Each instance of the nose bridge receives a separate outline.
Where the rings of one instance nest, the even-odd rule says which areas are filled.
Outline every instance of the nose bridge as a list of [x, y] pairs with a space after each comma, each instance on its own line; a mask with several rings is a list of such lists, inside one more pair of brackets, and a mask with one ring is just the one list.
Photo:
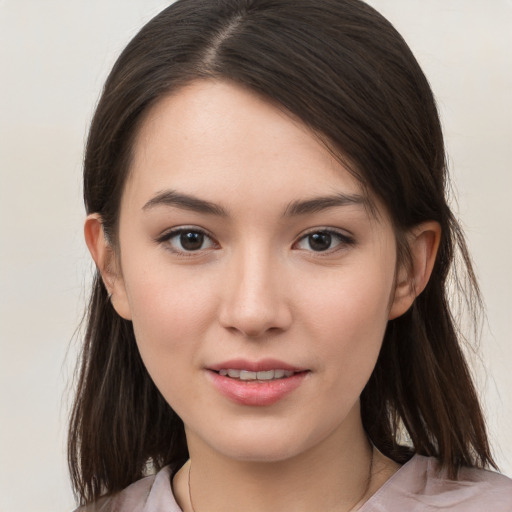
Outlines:
[[224, 282], [227, 287], [221, 317], [221, 321], [226, 328], [233, 329], [250, 337], [257, 337], [266, 333], [270, 330], [284, 330], [288, 327], [291, 320], [291, 316], [282, 285], [282, 271], [278, 259], [269, 247], [248, 243], [233, 254], [229, 267], [229, 278]]

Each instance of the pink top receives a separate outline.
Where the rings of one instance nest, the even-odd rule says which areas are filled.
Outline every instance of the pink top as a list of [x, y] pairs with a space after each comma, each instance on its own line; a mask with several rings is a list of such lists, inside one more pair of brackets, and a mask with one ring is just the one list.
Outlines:
[[[402, 511], [413, 512], [441, 511], [464, 512], [512, 512], [512, 480], [495, 472], [471, 468], [461, 468], [458, 481], [451, 480], [436, 471], [436, 459], [416, 455], [403, 466], [358, 510], [362, 512], [398, 512]], [[165, 467], [155, 475], [144, 478], [134, 483], [116, 495], [80, 511], [85, 512], [182, 512], [174, 498], [171, 485], [171, 472], [169, 467]]]

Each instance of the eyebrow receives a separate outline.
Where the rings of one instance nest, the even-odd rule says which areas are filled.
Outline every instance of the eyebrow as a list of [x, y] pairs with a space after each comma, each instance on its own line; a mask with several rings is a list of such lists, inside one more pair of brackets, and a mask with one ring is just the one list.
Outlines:
[[362, 195], [356, 194], [347, 194], [339, 193], [334, 195], [313, 198], [311, 199], [294, 201], [289, 204], [286, 209], [283, 216], [289, 217], [313, 213], [317, 213], [326, 209], [350, 205], [364, 205], [368, 202]]
[[[167, 190], [159, 193], [142, 206], [142, 210], [149, 210], [159, 206], [175, 207], [192, 211], [199, 213], [224, 217], [229, 217], [228, 212], [221, 206], [206, 200], [201, 199], [191, 195], [185, 194], [172, 190]], [[290, 217], [319, 212], [329, 208], [353, 205], [363, 205], [368, 202], [362, 195], [356, 194], [350, 194], [339, 193], [332, 195], [319, 197], [303, 200], [296, 200], [289, 203], [284, 212], [282, 217]]]
[[225, 209], [216, 204], [190, 195], [184, 194], [172, 190], [168, 190], [159, 193], [145, 204], [142, 209], [147, 210], [160, 206], [165, 206], [176, 207], [200, 213], [219, 216], [223, 217], [227, 217], [228, 215]]

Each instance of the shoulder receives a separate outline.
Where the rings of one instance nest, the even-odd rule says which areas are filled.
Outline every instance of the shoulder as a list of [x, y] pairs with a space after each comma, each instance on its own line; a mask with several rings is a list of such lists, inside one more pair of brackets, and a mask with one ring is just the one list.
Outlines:
[[390, 510], [406, 510], [410, 512], [448, 510], [455, 512], [480, 512], [485, 509], [494, 512], [512, 512], [512, 480], [503, 475], [488, 470], [462, 467], [456, 480], [449, 479], [444, 471], [440, 471], [436, 459], [416, 455], [386, 482], [368, 502], [360, 512], [382, 512]]
[[174, 498], [171, 485], [171, 469], [167, 466], [154, 475], [143, 478], [135, 482], [123, 490], [109, 497], [101, 498], [96, 502], [85, 507], [78, 508], [75, 512], [161, 512], [182, 512]]

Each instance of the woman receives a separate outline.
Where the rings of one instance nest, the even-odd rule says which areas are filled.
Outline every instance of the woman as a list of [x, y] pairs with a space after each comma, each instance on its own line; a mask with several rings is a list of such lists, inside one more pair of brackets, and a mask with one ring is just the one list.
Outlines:
[[88, 510], [182, 510], [186, 512], [241, 510], [455, 510], [512, 510], [512, 484], [504, 477], [481, 468], [493, 466], [483, 418], [448, 305], [445, 285], [457, 249], [474, 287], [469, 300], [478, 301], [478, 292], [462, 234], [443, 195], [447, 181], [443, 141], [435, 103], [426, 79], [402, 38], [377, 12], [359, 0], [179, 0], [148, 23], [126, 48], [109, 75], [91, 127], [85, 161], [86, 241], [99, 270], [92, 293], [79, 386], [70, 429], [70, 463], [75, 489]]

